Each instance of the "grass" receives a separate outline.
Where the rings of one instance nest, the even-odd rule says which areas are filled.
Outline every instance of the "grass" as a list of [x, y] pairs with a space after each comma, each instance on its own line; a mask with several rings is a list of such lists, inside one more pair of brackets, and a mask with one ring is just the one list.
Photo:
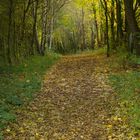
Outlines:
[[[26, 60], [21, 64], [17, 66], [0, 66], [0, 130], [4, 128], [9, 122], [14, 121], [15, 121], [16, 117], [16, 116], [14, 113], [14, 109], [21, 106], [27, 102], [28, 102], [33, 99], [33, 98], [37, 92], [41, 89], [42, 79], [43, 81], [43, 76], [50, 67], [58, 60], [59, 56], [59, 55], [52, 53], [48, 53], [47, 55], [43, 57], [41, 56], [36, 56], [32, 57], [27, 60]], [[2, 134], [1, 133], [0, 136], [0, 140], [2, 136]]]
[[[114, 67], [116, 69], [118, 67], [126, 68], [122, 71], [122, 70], [110, 75], [109, 79], [114, 89], [117, 93], [120, 106], [122, 115], [125, 115], [129, 122], [130, 122], [130, 127], [131, 125], [134, 129], [136, 133], [140, 133], [140, 71], [138, 67], [137, 66], [134, 70], [131, 66], [139, 65], [140, 59], [140, 58], [137, 57], [133, 55], [130, 55], [128, 58], [128, 55], [117, 54], [113, 59], [118, 60], [113, 62], [112, 63], [112, 67]], [[123, 66], [120, 66], [121, 65]]]
[[81, 56], [82, 55], [86, 56], [87, 54], [87, 56], [92, 55], [90, 56], [96, 55], [96, 56], [100, 55], [104, 55], [106, 52], [106, 48], [104, 47], [100, 48], [96, 48], [92, 50], [91, 49], [87, 49], [83, 51], [77, 51], [77, 53], [75, 54], [76, 53], [72, 54], [68, 54], [66, 55], [75, 56], [75, 55], [77, 56]]

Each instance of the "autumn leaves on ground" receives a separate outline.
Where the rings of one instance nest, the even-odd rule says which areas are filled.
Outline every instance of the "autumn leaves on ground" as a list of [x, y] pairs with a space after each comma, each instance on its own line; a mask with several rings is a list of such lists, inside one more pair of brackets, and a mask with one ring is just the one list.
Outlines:
[[107, 140], [129, 140], [136, 139], [136, 136], [131, 133], [132, 131], [131, 127], [128, 124], [128, 119], [121, 115], [118, 105], [116, 93], [115, 92], [109, 83], [108, 76], [112, 73], [118, 70], [111, 70], [109, 64], [110, 59], [103, 55], [83, 55], [79, 55], [67, 56], [61, 58], [51, 69], [45, 76], [43, 86], [41, 91], [37, 95], [34, 100], [27, 105], [20, 108], [16, 110], [17, 119], [15, 123], [11, 123], [4, 131], [4, 139], [7, 140]]

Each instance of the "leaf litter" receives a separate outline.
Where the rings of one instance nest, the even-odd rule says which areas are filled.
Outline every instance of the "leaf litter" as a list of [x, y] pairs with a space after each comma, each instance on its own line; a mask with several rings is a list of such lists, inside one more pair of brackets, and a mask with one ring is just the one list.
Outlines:
[[105, 56], [102, 56], [82, 55], [80, 56], [66, 56], [61, 59], [45, 76], [43, 86], [41, 91], [32, 102], [28, 105], [16, 110], [17, 118], [16, 123], [12, 123], [4, 130], [4, 134], [5, 140], [129, 140], [136, 139], [130, 135], [130, 130], [128, 125], [126, 119], [119, 115], [114, 113], [117, 107], [116, 97], [115, 93], [109, 85], [107, 79], [110, 72]]

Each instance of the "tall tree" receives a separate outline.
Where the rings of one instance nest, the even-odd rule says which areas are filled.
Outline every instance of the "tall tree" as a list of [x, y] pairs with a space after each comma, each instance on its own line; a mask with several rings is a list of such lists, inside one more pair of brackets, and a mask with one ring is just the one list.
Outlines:
[[108, 11], [108, 2], [105, 0], [102, 1], [102, 0], [101, 1], [101, 3], [104, 9], [105, 15], [105, 21], [106, 33], [105, 33], [107, 48], [107, 57], [111, 56], [110, 55], [110, 50], [109, 37], [109, 25], [108, 14], [109, 16]]
[[12, 47], [11, 49], [12, 43], [12, 23], [13, 19], [12, 21], [13, 13], [13, 0], [9, 0], [9, 9], [8, 13], [9, 17], [8, 30], [8, 44], [7, 42], [8, 46], [7, 51], [7, 56], [9, 64], [13, 63], [12, 62], [11, 56], [12, 54], [11, 55]]
[[133, 7], [133, 2], [135, 1], [131, 0], [124, 0], [125, 10], [128, 24], [129, 30], [131, 32], [138, 32], [139, 31], [138, 24], [135, 17], [135, 13]]
[[116, 10], [117, 24], [117, 41], [120, 45], [120, 41], [122, 40], [123, 34], [123, 29], [122, 31], [123, 25], [122, 12], [122, 0], [116, 0]]
[[111, 24], [110, 22], [111, 26], [111, 42], [112, 48], [115, 48], [116, 44], [115, 46], [115, 13], [114, 9], [115, 5], [114, 0], [112, 0], [111, 3], [111, 16], [110, 20]]
[[82, 37], [82, 41], [81, 48], [83, 51], [86, 47], [85, 33], [85, 26], [84, 22], [85, 18], [85, 12], [83, 6], [81, 10], [81, 16], [82, 14], [81, 18], [82, 17], [81, 23], [81, 27]]

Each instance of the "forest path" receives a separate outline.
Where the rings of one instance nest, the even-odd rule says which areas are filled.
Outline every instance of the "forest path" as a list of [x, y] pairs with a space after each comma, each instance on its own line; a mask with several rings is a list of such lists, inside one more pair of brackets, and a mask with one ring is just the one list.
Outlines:
[[81, 55], [77, 56], [68, 56], [64, 57], [46, 74], [43, 85], [42, 90], [32, 102], [27, 107], [23, 107], [22, 110], [17, 111], [18, 118], [17, 122], [8, 127], [5, 133], [5, 140], [104, 140], [108, 139], [107, 136], [107, 127], [106, 129], [108, 115], [110, 117], [111, 99], [112, 93], [111, 87], [107, 85], [107, 74], [108, 76], [107, 68], [105, 68], [105, 64], [106, 58], [87, 55]]

